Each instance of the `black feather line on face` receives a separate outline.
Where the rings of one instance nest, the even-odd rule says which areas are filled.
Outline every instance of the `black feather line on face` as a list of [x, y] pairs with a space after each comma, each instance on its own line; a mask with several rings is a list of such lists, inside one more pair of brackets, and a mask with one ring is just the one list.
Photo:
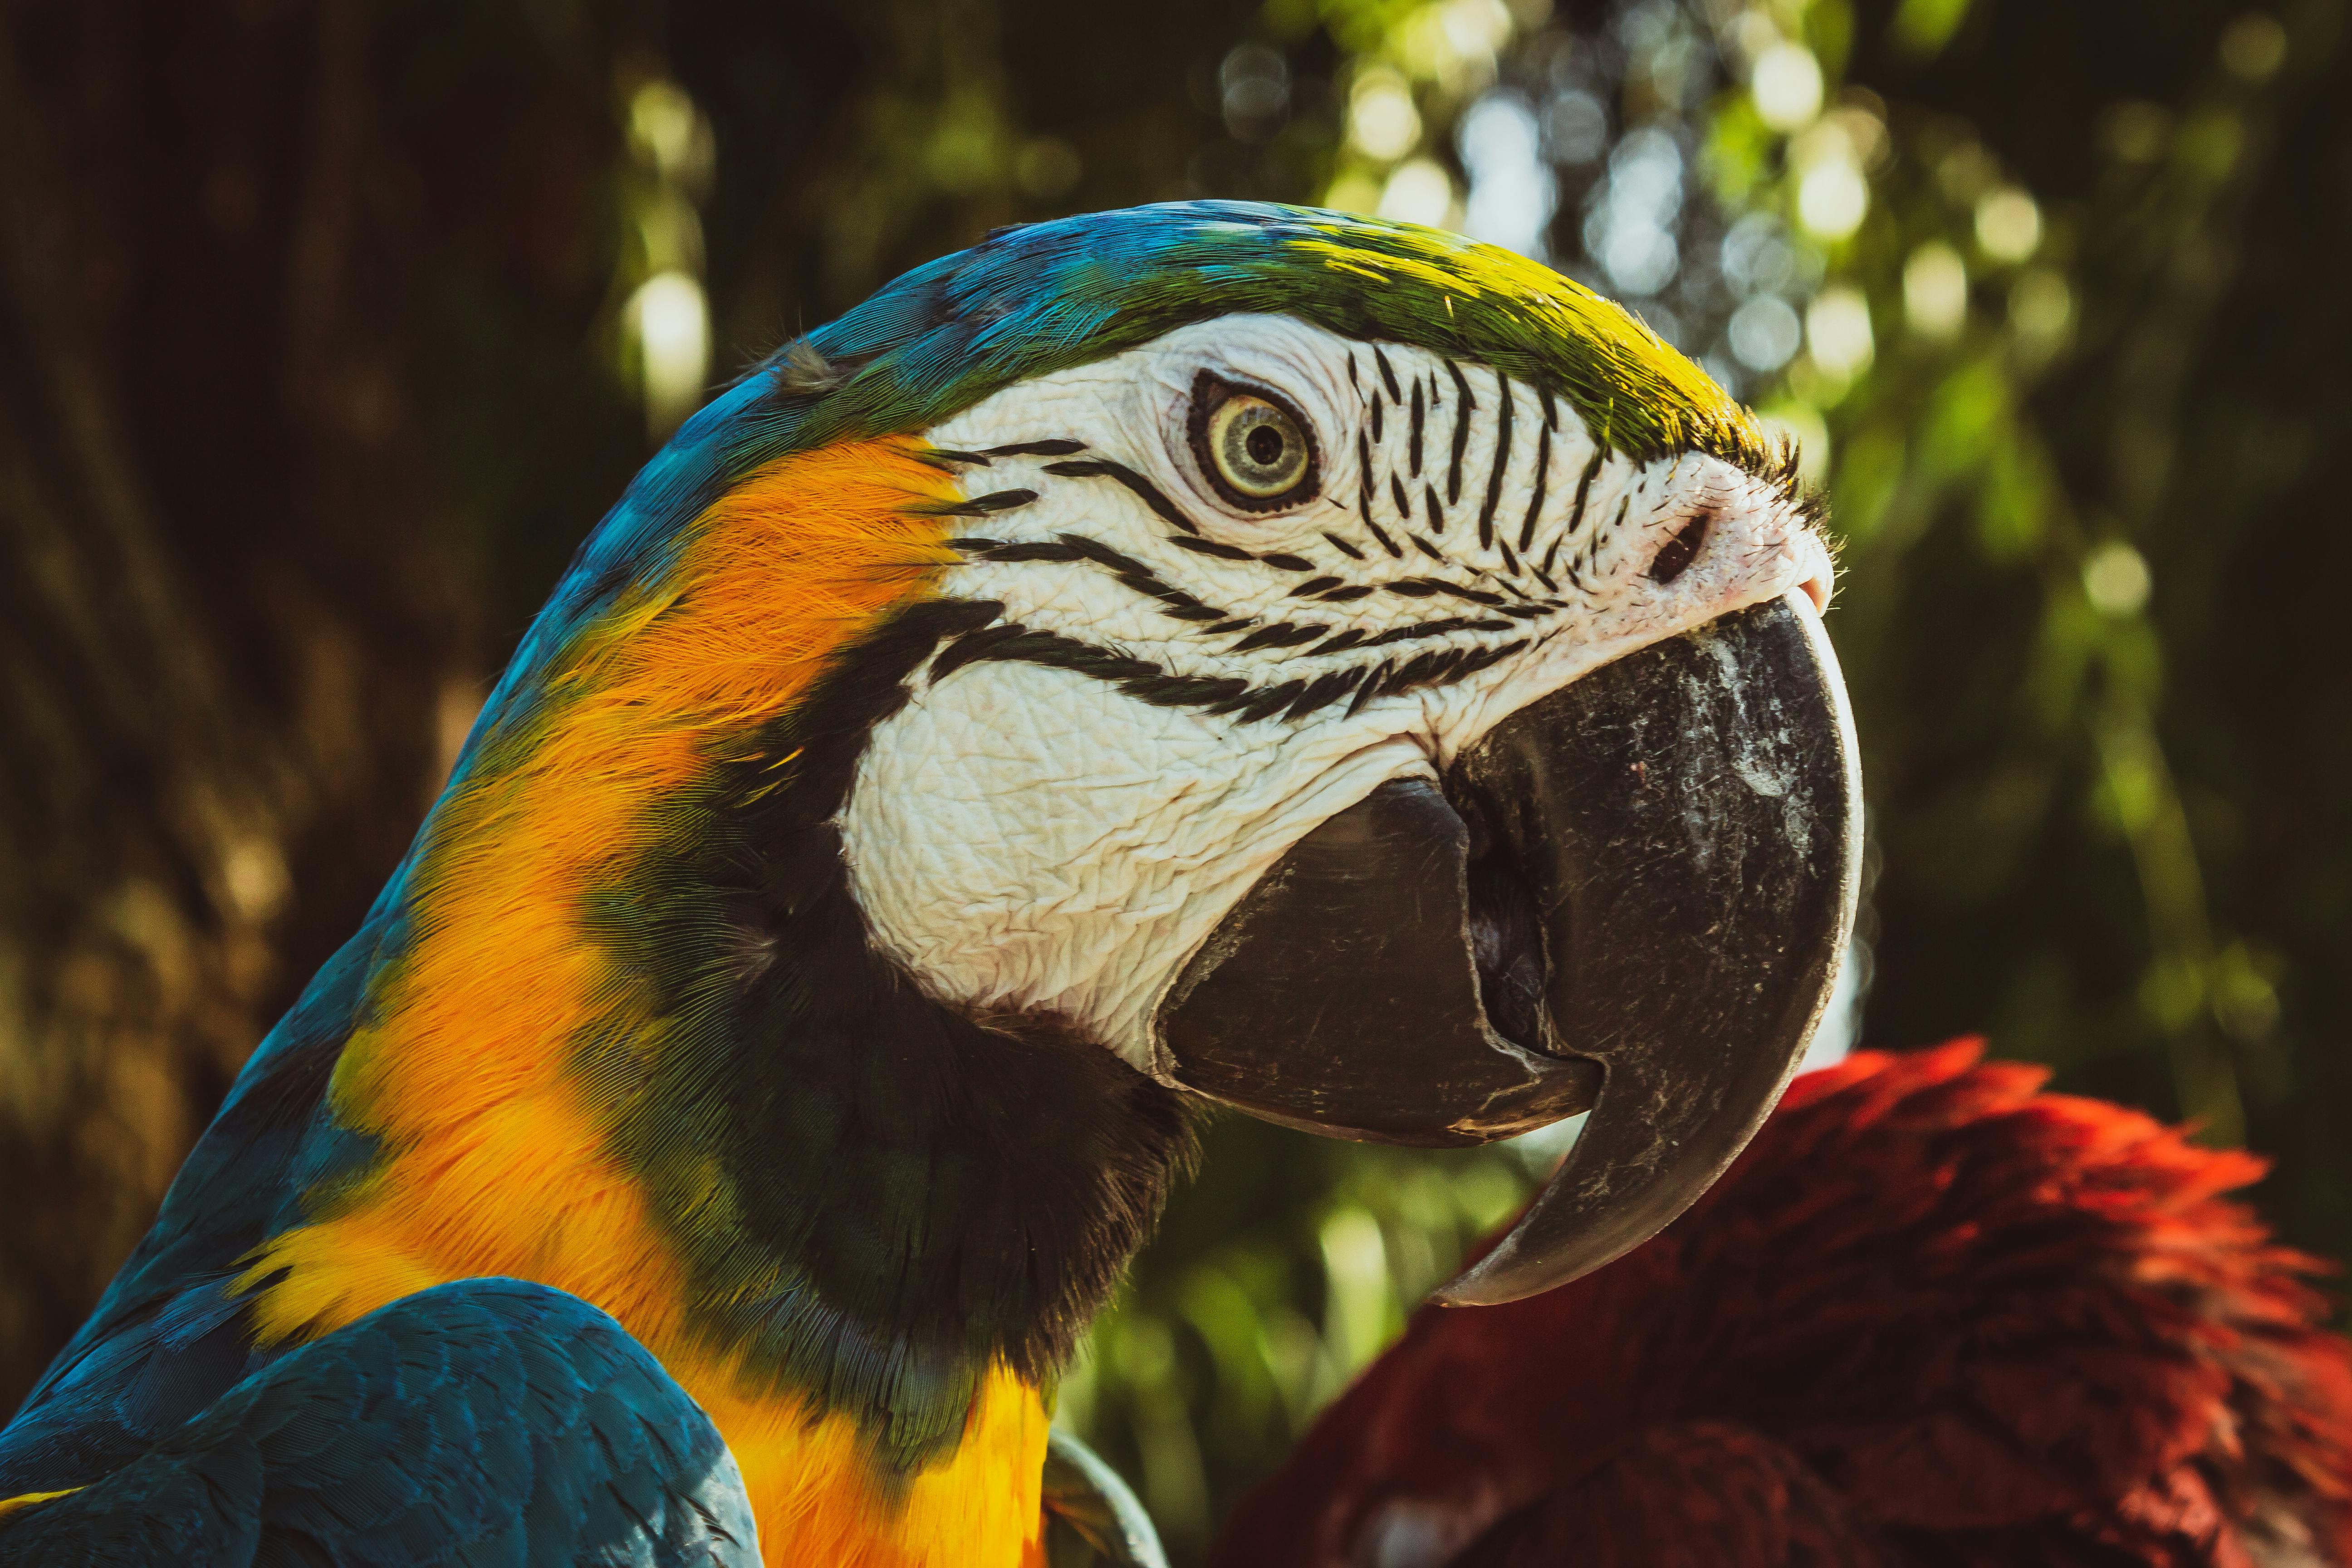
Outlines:
[[1259, 627], [1236, 642], [1229, 651], [1235, 653], [1250, 652], [1267, 647], [1288, 647], [1318, 640], [1327, 635], [1328, 628], [1286, 623]]
[[1511, 621], [1467, 617], [1448, 617], [1409, 627], [1401, 627], [1361, 638], [1358, 646], [1375, 647], [1385, 646], [1416, 637], [1466, 632], [1508, 631], [1516, 628]]
[[1057, 534], [1059, 541], [1077, 552], [1082, 558], [1093, 561], [1125, 574], [1152, 575], [1150, 568], [1130, 557], [1087, 537], [1067, 532]]
[[1094, 458], [1048, 464], [1044, 471], [1060, 477], [1106, 477], [1113, 479], [1144, 500], [1156, 515], [1189, 534], [1199, 534], [1199, 526], [1149, 479], [1136, 470], [1108, 459]]
[[1570, 516], [1563, 528], [1563, 537], [1572, 534], [1580, 528], [1584, 517], [1592, 484], [1607, 459], [1608, 450], [1605, 445], [1596, 445], [1591, 458], [1580, 476]]
[[1268, 719], [1286, 711], [1304, 693], [1307, 683], [1303, 679], [1294, 679], [1265, 689], [1255, 694], [1235, 710], [1237, 718], [1245, 723]]
[[1508, 379], [1498, 374], [1498, 411], [1496, 442], [1478, 522], [1479, 542], [1481, 549], [1491, 548], [1494, 541], [1493, 521], [1509, 458], [1513, 427], [1515, 400]]
[[1068, 543], [1047, 542], [1016, 542], [996, 544], [985, 551], [974, 552], [981, 558], [1001, 562], [1074, 562], [1086, 558]]
[[991, 515], [1024, 506], [1037, 499], [1037, 491], [1016, 488], [957, 500], [919, 503], [908, 509], [915, 514], [945, 517], [966, 516], [977, 517]]
[[1412, 388], [1410, 410], [1409, 462], [1411, 475], [1418, 479], [1422, 471], [1425, 416], [1423, 382], [1416, 377]]
[[1328, 673], [1308, 682], [1298, 696], [1279, 717], [1286, 721], [1299, 719], [1335, 701], [1350, 691], [1360, 678], [1358, 670], [1347, 669]]
[[1648, 575], [1662, 586], [1670, 584], [1688, 568], [1704, 546], [1715, 518], [1713, 507], [1703, 509], [1680, 527], [1654, 557]]
[[[1395, 627], [1378, 634], [1286, 623], [1261, 626], [1256, 618], [1217, 608], [1159, 577], [1149, 566], [1099, 542], [1066, 531], [1051, 541], [1009, 542], [972, 537], [956, 538], [946, 542], [973, 559], [1008, 563], [1086, 563], [1106, 568], [1123, 587], [1160, 603], [1163, 614], [1185, 623], [1214, 622], [1202, 635], [1250, 634], [1226, 651], [1235, 653], [1294, 647], [1323, 638], [1316, 652], [1328, 652], [1366, 642], [1383, 643], [1448, 634], [1464, 629], [1509, 629], [1507, 623], [1475, 626], [1456, 617]], [[1490, 607], [1505, 605], [1501, 595], [1434, 578], [1412, 578], [1375, 584], [1353, 584], [1328, 574], [1311, 578], [1285, 595], [1335, 604], [1349, 603], [1385, 590], [1411, 598], [1447, 595]], [[960, 641], [935, 659], [932, 677], [939, 679], [1015, 637], [1045, 637], [1020, 626], [999, 623]], [[1254, 557], [1232, 545], [1178, 537], [1171, 542], [1198, 553], [1231, 559], [1255, 559], [1296, 568], [1299, 558], [1273, 555]], [[1412, 542], [1434, 561], [1448, 563], [1434, 545], [1414, 534]], [[1534, 606], [1535, 615], [1548, 614], [1553, 606]]]
[[1318, 655], [1333, 654], [1362, 646], [1370, 640], [1370, 636], [1364, 628], [1350, 626], [1336, 632], [1308, 651]]
[[[1132, 697], [1158, 706], [1189, 709], [1210, 715], [1234, 714], [1243, 721], [1299, 717], [1311, 710], [1303, 701], [1311, 685], [1321, 693], [1316, 707], [1328, 706], [1354, 685], [1357, 699], [1348, 710], [1352, 714], [1372, 697], [1444, 683], [1533, 645], [1526, 637], [1485, 647], [1427, 650], [1394, 668], [1383, 663], [1368, 671], [1346, 670], [1310, 680], [1301, 678], [1260, 689], [1229, 678], [1181, 677], [1150, 662], [1055, 633], [1015, 628], [1016, 636], [986, 638], [978, 651], [966, 655], [961, 644], [950, 646], [933, 664], [957, 667], [985, 660], [1020, 661], [1070, 670], [1111, 684]], [[1311, 651], [1319, 654], [1387, 642], [1411, 636], [1512, 629], [1509, 622], [1454, 618], [1370, 637], [1352, 627], [1333, 635]], [[961, 640], [967, 644], [986, 634], [973, 632]]]
[[[991, 649], [1024, 635], [1024, 628], [1017, 624], [1005, 623], [989, 626], [969, 632], [948, 646], [934, 657], [929, 676], [934, 683], [964, 665], [988, 656]], [[1001, 613], [1001, 605], [990, 605], [991, 614]]]
[[1109, 569], [1119, 583], [1135, 593], [1161, 602], [1162, 613], [1181, 621], [1222, 620], [1229, 613], [1213, 608], [1186, 591], [1167, 583], [1146, 565], [1098, 542], [1066, 531], [1052, 542], [1004, 542], [968, 537], [947, 541], [948, 545], [976, 560], [997, 562], [1090, 563]]
[[1381, 695], [1392, 695], [1424, 683], [1435, 683], [1449, 672], [1459, 655], [1458, 650], [1438, 649], [1417, 654], [1391, 671], [1382, 682]]
[[1156, 706], [1202, 708], [1223, 703], [1247, 692], [1247, 683], [1236, 678], [1168, 676], [1136, 683], [1128, 689], [1130, 694]]
[[1470, 420], [1476, 408], [1475, 399], [1459, 365], [1448, 359], [1446, 365], [1455, 386], [1457, 394], [1447, 486], [1448, 504], [1457, 503], [1460, 498], [1463, 466], [1470, 432]]
[[1171, 541], [1177, 546], [1195, 553], [1232, 562], [1249, 562], [1259, 559], [1255, 553], [1240, 547], [1218, 541], [1199, 538], [1177, 537]]
[[1523, 520], [1518, 541], [1518, 550], [1523, 553], [1528, 550], [1547, 494], [1552, 431], [1547, 408], [1547, 423], [1539, 431], [1530, 501]]
[[[972, 558], [1011, 563], [1087, 563], [1108, 569], [1124, 587], [1160, 603], [1161, 613], [1213, 637], [1244, 634], [1226, 652], [1238, 654], [1312, 645], [1315, 654], [1469, 632], [1509, 630], [1511, 621], [1454, 616], [1381, 630], [1273, 623], [1218, 608], [1162, 579], [1147, 564], [1095, 540], [1065, 531], [1050, 541], [1003, 542], [968, 536], [948, 543]], [[1244, 687], [1228, 689], [1224, 678], [1180, 678], [1149, 661], [1021, 626], [996, 625], [959, 641], [937, 657], [934, 679], [982, 659], [1015, 659], [1066, 668], [1112, 682], [1149, 701], [1168, 702], [1179, 692], [1216, 691], [1203, 710], [1252, 719], [1311, 712], [1339, 685], [1328, 677], [1258, 691]], [[1518, 617], [1538, 618], [1561, 606], [1555, 601], [1508, 605], [1503, 595], [1430, 576], [1359, 584], [1328, 574], [1311, 576], [1285, 595], [1340, 605], [1384, 590], [1411, 599], [1446, 595]], [[1498, 549], [1510, 573], [1521, 563], [1491, 527], [1502, 478], [1507, 473], [1514, 409], [1508, 380], [1498, 375], [1500, 426], [1480, 521], [1482, 544]], [[1195, 554], [1307, 574], [1317, 570], [1308, 559], [1286, 552], [1256, 552], [1194, 531], [1170, 536], [1169, 542]], [[1172, 503], [1141, 475], [1107, 458], [1047, 464], [1045, 471], [1061, 478], [1111, 477], [1142, 499], [1165, 521], [1177, 511]], [[1343, 672], [1357, 695], [1351, 712], [1375, 694], [1433, 681], [1427, 652], [1397, 671], [1372, 677]], [[1456, 482], [1466, 443], [1466, 417], [1476, 406], [1460, 367], [1448, 363], [1459, 395], [1454, 454]], [[1003, 492], [960, 504], [979, 510], [997, 510], [1034, 499], [1034, 492]], [[1440, 565], [1454, 564], [1435, 542], [1408, 529], [1405, 537], [1424, 557]], [[1449, 521], [1433, 483], [1423, 485], [1423, 501], [1434, 532]], [[1393, 559], [1402, 555], [1397, 542], [1373, 521], [1365, 505], [1366, 528]], [[1401, 517], [1410, 522], [1411, 506], [1400, 475], [1391, 475], [1391, 485]], [[1363, 478], [1373, 475], [1369, 440], [1360, 426], [1356, 438]], [[1365, 559], [1351, 544], [1328, 532], [1320, 536], [1354, 561]], [[1549, 447], [1549, 425], [1538, 450], [1537, 510]], [[1076, 443], [1032, 442], [993, 450], [1035, 450]], [[1528, 596], [1500, 576], [1481, 573], [1517, 599]], [[1424, 381], [1414, 379], [1413, 406], [1422, 407]], [[1431, 383], [1427, 407], [1441, 406]], [[1553, 580], [1536, 569], [1549, 589]]]

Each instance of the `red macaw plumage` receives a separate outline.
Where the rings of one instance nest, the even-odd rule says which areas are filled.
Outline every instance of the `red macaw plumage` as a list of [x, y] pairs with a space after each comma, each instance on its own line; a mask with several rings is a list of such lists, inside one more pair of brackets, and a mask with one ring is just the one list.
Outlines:
[[2305, 1568], [2352, 1563], [2352, 1344], [2327, 1330], [2317, 1260], [2278, 1245], [2248, 1206], [2223, 1195], [2263, 1173], [2255, 1156], [2205, 1148], [2133, 1110], [2042, 1092], [2043, 1068], [1982, 1060], [1979, 1041], [1911, 1054], [1866, 1053], [1799, 1080], [1763, 1132], [1704, 1200], [1655, 1240], [1570, 1287], [1500, 1307], [1422, 1310], [1401, 1341], [1321, 1418], [1284, 1469], [1243, 1503], [1213, 1559], [1218, 1568], [1276, 1565], [1645, 1568]]

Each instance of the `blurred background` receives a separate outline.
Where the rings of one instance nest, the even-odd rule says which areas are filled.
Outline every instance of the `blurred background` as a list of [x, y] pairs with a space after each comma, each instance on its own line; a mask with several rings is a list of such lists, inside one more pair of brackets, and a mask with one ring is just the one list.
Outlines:
[[[1542, 259], [1621, 300], [1800, 439], [1843, 550], [1832, 629], [1857, 700], [1871, 804], [1871, 899], [1827, 1044], [1918, 1045], [1976, 1030], [2077, 1089], [2140, 1103], [2276, 1160], [2259, 1201], [2296, 1244], [2352, 1256], [2352, 516], [2327, 463], [2352, 451], [2352, 70], [2336, 0], [0, 0], [0, 1409], [9, 1408], [102, 1289], [253, 1043], [348, 931], [404, 847], [496, 670], [577, 540], [706, 389], [901, 270], [1011, 221], [1196, 195], [1316, 202], [1461, 228]], [[1511, 1210], [1558, 1144], [1441, 1156], [1339, 1145], [1235, 1119], [1212, 1128], [1206, 1161], [1062, 1393], [1061, 1415], [1136, 1480], [1181, 1563], [1483, 1228]]]

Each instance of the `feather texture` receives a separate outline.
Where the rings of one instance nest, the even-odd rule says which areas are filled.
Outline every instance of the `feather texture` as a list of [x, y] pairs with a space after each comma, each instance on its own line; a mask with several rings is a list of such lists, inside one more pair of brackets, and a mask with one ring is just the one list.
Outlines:
[[[1005, 510], [1029, 490], [969, 494], [919, 435], [993, 394], [1233, 311], [1271, 313], [1475, 361], [1568, 402], [1615, 448], [1636, 458], [1693, 449], [1785, 479], [1785, 457], [1720, 389], [1622, 310], [1552, 272], [1451, 235], [1302, 209], [1203, 202], [1018, 227], [909, 274], [774, 355], [688, 420], [586, 541], [488, 700], [411, 854], [355, 935], [256, 1052], [168, 1194], [158, 1222], [0, 1439], [0, 1498], [26, 1498], [7, 1516], [16, 1533], [146, 1516], [157, 1530], [213, 1529], [224, 1552], [268, 1527], [281, 1479], [299, 1491], [311, 1451], [256, 1445], [252, 1413], [383, 1370], [351, 1358], [395, 1352], [403, 1310], [481, 1276], [527, 1277], [608, 1312], [708, 1415], [734, 1453], [771, 1561], [832, 1564], [1012, 1563], [1038, 1545], [1045, 1388], [1153, 1218], [1189, 1145], [1176, 1095], [1051, 1016], [964, 1016], [876, 953], [845, 878], [838, 812], [874, 727], [907, 705], [912, 671], [1003, 607], [936, 596], [954, 518]], [[399, 1501], [399, 1465], [346, 1467], [384, 1520], [476, 1519], [488, 1481], [427, 1442], [447, 1498]], [[399, 1385], [402, 1433], [481, 1419], [464, 1375], [440, 1364], [440, 1381]], [[627, 1424], [591, 1426], [635, 1517], [652, 1521], [657, 1466]], [[1248, 711], [1338, 701], [1334, 684], [1270, 683]], [[1433, 679], [1441, 666], [1400, 657], [1391, 683]], [[1268, 552], [1256, 563], [1287, 574], [1307, 562]]]
[[2252, 1156], [2206, 1149], [2135, 1111], [2040, 1091], [2042, 1069], [1981, 1060], [1975, 1041], [1911, 1056], [1864, 1054], [1801, 1079], [1732, 1172], [1666, 1233], [1604, 1270], [1549, 1294], [1501, 1307], [1423, 1311], [1395, 1346], [1318, 1424], [1289, 1465], [1247, 1500], [1225, 1531], [1215, 1563], [1515, 1568], [1568, 1561], [1593, 1568], [2305, 1568], [2352, 1562], [2352, 1346], [2324, 1328], [2327, 1305], [2306, 1282], [2320, 1265], [2274, 1243], [2248, 1208], [2221, 1195], [2262, 1173]]
[[267, 1365], [141, 1458], [94, 1483], [0, 1512], [0, 1557], [23, 1568], [166, 1564], [206, 1568], [290, 1562], [348, 1568], [434, 1568], [437, 1563], [561, 1568], [589, 1562], [626, 1562], [668, 1568], [751, 1568], [759, 1562], [755, 1528], [736, 1466], [709, 1418], [651, 1356], [607, 1316], [574, 1298], [527, 1282], [488, 1279], [443, 1286], [411, 1296]]

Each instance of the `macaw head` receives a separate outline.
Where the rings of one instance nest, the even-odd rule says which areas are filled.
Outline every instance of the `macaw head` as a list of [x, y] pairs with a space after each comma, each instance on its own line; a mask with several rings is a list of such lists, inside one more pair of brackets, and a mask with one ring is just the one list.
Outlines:
[[[595, 1082], [685, 1097], [712, 1123], [775, 1104], [781, 1131], [748, 1163], [850, 1148], [839, 1097], [801, 1092], [855, 1059], [940, 1103], [929, 1068], [854, 1020], [786, 1089], [752, 1095], [714, 1065], [806, 1046], [814, 1017], [856, 1005], [958, 1020], [957, 1072], [990, 1079], [992, 1041], [1076, 1043], [1097, 1072], [1340, 1137], [1443, 1145], [1495, 1140], [1591, 1109], [1591, 1124], [1549, 1191], [1447, 1299], [1490, 1301], [1543, 1289], [1646, 1238], [1719, 1173], [1771, 1107], [1822, 1013], [1855, 897], [1857, 777], [1841, 686], [1819, 623], [1832, 566], [1790, 455], [1706, 375], [1620, 309], [1549, 269], [1446, 233], [1307, 209], [1197, 202], [1020, 226], [919, 270], [768, 359], [689, 423], [590, 541], [494, 699], [444, 810], [492, 820], [540, 778], [640, 777], [644, 799], [625, 816], [565, 805], [562, 841], [614, 889], [590, 926], [622, 956], [613, 973], [667, 989], [630, 1025], [595, 1023]], [[488, 900], [486, 862], [450, 852], [439, 885]], [[1008, 1161], [1061, 1114], [1040, 1100], [1035, 1129], [1005, 1131]], [[751, 1204], [689, 1196], [698, 1225]], [[735, 1020], [688, 1049], [700, 1013]], [[600, 752], [603, 732], [649, 737]]]
[[[1831, 562], [1788, 462], [1740, 408], [1629, 317], [1547, 270], [1455, 239], [1381, 224], [1209, 209], [1127, 218], [1176, 226], [1201, 259], [1127, 286], [1169, 316], [1167, 331], [1019, 378], [921, 431], [966, 490], [940, 600], [989, 610], [911, 676], [908, 702], [875, 729], [838, 816], [850, 882], [877, 944], [933, 996], [978, 1017], [1055, 1020], [1155, 1078], [1281, 1122], [1347, 1137], [1424, 1144], [1482, 1142], [1601, 1106], [1587, 1151], [1523, 1230], [1448, 1293], [1465, 1301], [1545, 1289], [1643, 1238], [1701, 1191], [1767, 1112], [1818, 1017], [1851, 911], [1853, 777], [1838, 683], [1815, 616], [1830, 596]], [[1003, 240], [1019, 256], [1109, 237], [1084, 224]]]

